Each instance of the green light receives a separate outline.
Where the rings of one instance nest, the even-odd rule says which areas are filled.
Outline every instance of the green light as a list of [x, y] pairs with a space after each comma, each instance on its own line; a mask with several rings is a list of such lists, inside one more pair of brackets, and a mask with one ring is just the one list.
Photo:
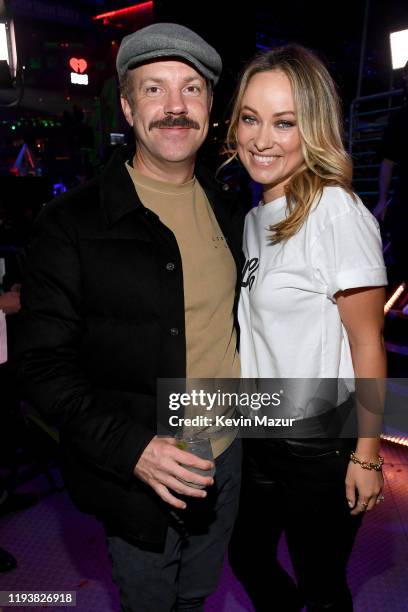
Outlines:
[[11, 128], [12, 130], [16, 130], [16, 126], [14, 125], [12, 125]]

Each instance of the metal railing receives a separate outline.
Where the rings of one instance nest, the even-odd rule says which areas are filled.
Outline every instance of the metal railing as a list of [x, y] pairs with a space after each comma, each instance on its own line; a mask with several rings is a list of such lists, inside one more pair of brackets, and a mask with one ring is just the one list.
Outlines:
[[[355, 124], [356, 119], [369, 116], [374, 116], [379, 114], [386, 115], [402, 107], [401, 104], [397, 105], [392, 105], [391, 102], [395, 99], [401, 98], [403, 91], [402, 89], [398, 89], [371, 95], [355, 98], [350, 105], [349, 120], [349, 153], [352, 154], [353, 140], [353, 133], [354, 129], [358, 129]], [[367, 111], [359, 111], [357, 110], [359, 106], [364, 104], [383, 101], [383, 100], [387, 100], [388, 102], [387, 106], [381, 105], [379, 108], [375, 108]], [[388, 122], [382, 122], [381, 126], [377, 124], [377, 127], [385, 127]]]
[[[402, 107], [403, 89], [397, 89], [354, 99], [350, 106], [348, 132], [348, 149], [352, 159], [355, 163], [353, 185], [356, 193], [365, 200], [368, 206], [372, 208], [378, 195], [378, 178], [380, 163], [378, 149], [383, 137], [384, 132], [391, 114]], [[393, 182], [397, 179], [393, 177]]]

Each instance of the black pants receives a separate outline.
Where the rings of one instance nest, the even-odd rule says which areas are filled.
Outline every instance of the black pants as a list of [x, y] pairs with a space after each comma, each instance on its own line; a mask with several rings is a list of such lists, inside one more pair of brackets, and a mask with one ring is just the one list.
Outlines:
[[187, 502], [187, 509], [183, 511], [171, 511], [172, 516], [169, 527], [164, 552], [158, 552], [135, 546], [118, 537], [107, 537], [109, 554], [112, 562], [113, 578], [120, 590], [121, 612], [161, 612], [186, 611], [203, 612], [205, 599], [217, 588], [224, 557], [231, 535], [238, 508], [242, 458], [241, 441], [237, 439], [216, 461], [215, 484], [208, 489], [207, 499], [185, 498]]
[[[230, 546], [230, 560], [234, 573], [244, 586], [257, 612], [296, 612], [306, 605], [308, 611], [350, 612], [353, 608], [351, 597], [346, 580], [346, 566], [361, 519], [351, 515], [345, 495], [345, 478], [352, 440], [244, 440], [244, 461], [240, 507]], [[281, 533], [285, 534], [297, 582], [297, 586], [277, 561], [277, 548]]]
[[8, 362], [0, 365], [0, 404], [1, 408], [0, 413], [0, 466], [14, 469], [17, 461], [17, 451], [20, 446], [25, 446], [26, 438], [25, 439], [26, 428], [20, 412], [19, 398], [14, 373]]

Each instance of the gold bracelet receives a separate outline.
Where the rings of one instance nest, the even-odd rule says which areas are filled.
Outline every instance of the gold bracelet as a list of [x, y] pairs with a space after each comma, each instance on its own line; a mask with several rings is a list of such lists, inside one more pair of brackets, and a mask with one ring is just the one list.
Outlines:
[[384, 459], [382, 456], [378, 456], [378, 462], [376, 463], [363, 461], [357, 457], [353, 451], [352, 451], [350, 455], [350, 459], [354, 464], [358, 464], [364, 469], [371, 470], [382, 471], [382, 467], [384, 463]]

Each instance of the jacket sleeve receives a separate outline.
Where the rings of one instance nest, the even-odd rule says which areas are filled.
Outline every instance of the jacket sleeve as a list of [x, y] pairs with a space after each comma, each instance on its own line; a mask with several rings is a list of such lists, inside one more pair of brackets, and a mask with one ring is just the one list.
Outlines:
[[155, 434], [136, 421], [136, 408], [133, 414], [125, 409], [123, 396], [118, 392], [93, 388], [92, 384], [84, 375], [79, 364], [79, 349], [85, 322], [82, 312], [81, 281], [81, 268], [75, 233], [69, 226], [55, 204], [50, 204], [42, 211], [35, 223], [21, 295], [22, 306], [20, 323], [15, 345], [13, 358], [17, 364], [19, 380], [25, 394], [46, 421], [57, 426], [72, 450], [92, 465], [127, 480], [132, 478], [134, 467], [143, 451]]

